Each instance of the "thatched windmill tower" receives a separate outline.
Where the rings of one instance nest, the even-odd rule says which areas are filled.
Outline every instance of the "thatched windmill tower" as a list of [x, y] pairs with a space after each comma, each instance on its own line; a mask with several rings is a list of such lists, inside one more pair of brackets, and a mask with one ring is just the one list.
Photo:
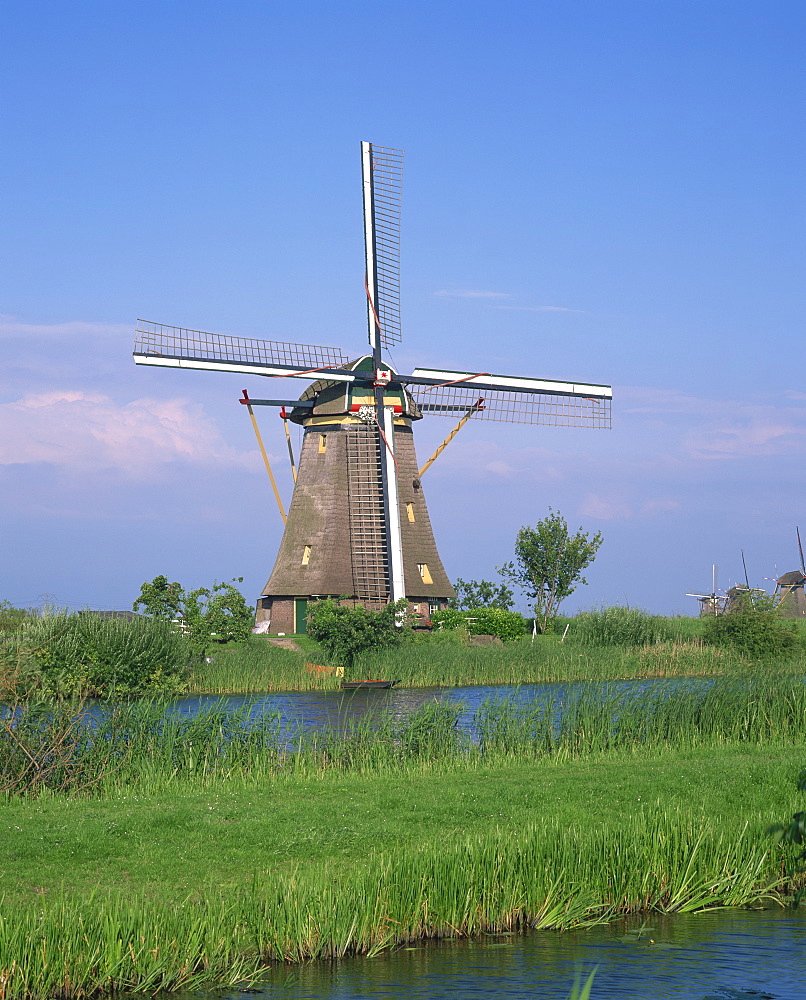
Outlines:
[[776, 606], [780, 614], [787, 618], [806, 618], [806, 594], [804, 590], [806, 583], [806, 574], [796, 570], [782, 575], [776, 581], [775, 595], [776, 599]]
[[[279, 494], [275, 491], [286, 527], [273, 571], [258, 601], [257, 620], [270, 621], [272, 632], [304, 631], [308, 601], [325, 595], [376, 606], [405, 597], [422, 616], [444, 605], [453, 593], [436, 548], [420, 481], [425, 471], [469, 418], [561, 426], [610, 427], [610, 386], [422, 368], [405, 375], [393, 370], [382, 354], [401, 339], [399, 308], [399, 216], [402, 151], [361, 143], [365, 242], [365, 278], [370, 352], [353, 362], [339, 349], [223, 336], [139, 321], [134, 356], [138, 364], [233, 372], [312, 382], [298, 399], [250, 399], [245, 390], [243, 404], [275, 406], [305, 430], [292, 501], [287, 518]], [[411, 425], [430, 413], [460, 419], [430, 460], [418, 471]]]

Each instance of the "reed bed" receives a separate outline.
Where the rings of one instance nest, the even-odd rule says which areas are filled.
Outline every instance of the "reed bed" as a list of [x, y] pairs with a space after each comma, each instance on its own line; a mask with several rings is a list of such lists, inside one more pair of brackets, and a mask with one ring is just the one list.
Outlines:
[[255, 879], [249, 890], [231, 898], [218, 890], [176, 901], [142, 894], [44, 897], [26, 906], [0, 904], [0, 996], [4, 999], [76, 998], [120, 991], [149, 992], [254, 983], [272, 963], [369, 954], [424, 939], [536, 928], [566, 928], [606, 921], [616, 915], [650, 911], [670, 913], [771, 900], [785, 888], [779, 859], [760, 833], [761, 822], [726, 833], [674, 813], [643, 811], [619, 826], [585, 824], [571, 830], [548, 818], [514, 833], [498, 830], [412, 852], [373, 855], [349, 872], [325, 869]]
[[[704, 645], [693, 632], [687, 619], [671, 620], [676, 635], [673, 640], [641, 645], [597, 645], [575, 640], [571, 631], [564, 642], [560, 635], [531, 637], [502, 646], [475, 647], [444, 639], [437, 635], [359, 657], [353, 675], [397, 679], [406, 687], [444, 687], [641, 678], [737, 675], [757, 668], [753, 660], [727, 649]], [[279, 648], [256, 636], [248, 644], [214, 651], [211, 662], [195, 665], [186, 690], [195, 693], [252, 693], [339, 688], [340, 679], [333, 673], [315, 669], [325, 663], [323, 655], [310, 640], [303, 640], [308, 648], [304, 653]], [[789, 656], [775, 660], [775, 670], [806, 673], [806, 648], [802, 644]]]
[[[6, 730], [0, 730], [0, 787], [10, 795], [45, 791], [69, 795], [99, 795], [123, 788], [155, 789], [183, 784], [202, 786], [225, 779], [256, 783], [280, 774], [309, 774], [330, 770], [378, 773], [420, 768], [434, 762], [464, 767], [501, 757], [559, 759], [614, 750], [698, 746], [710, 744], [796, 745], [806, 731], [806, 685], [799, 676], [767, 675], [685, 682], [680, 680], [646, 689], [638, 682], [629, 685], [586, 682], [568, 686], [525, 700], [518, 695], [484, 702], [467, 729], [459, 725], [461, 705], [433, 700], [402, 719], [382, 713], [346, 718], [338, 725], [308, 731], [274, 713], [252, 716], [248, 708], [237, 711], [211, 705], [192, 717], [180, 716], [163, 703], [134, 702], [103, 713], [84, 716], [79, 735], [74, 726], [69, 758], [61, 760], [50, 781], [46, 769], [38, 786], [14, 782], [16, 766], [28, 773], [28, 758], [20, 755]], [[48, 761], [47, 712], [37, 710], [33, 727], [35, 749], [42, 761]], [[55, 714], [57, 736], [65, 726], [62, 708]], [[19, 715], [14, 733], [26, 730], [27, 714]]]

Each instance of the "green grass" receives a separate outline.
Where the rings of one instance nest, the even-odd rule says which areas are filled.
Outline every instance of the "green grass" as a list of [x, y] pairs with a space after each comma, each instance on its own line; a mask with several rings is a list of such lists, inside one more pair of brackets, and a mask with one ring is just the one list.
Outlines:
[[741, 905], [788, 891], [783, 854], [765, 832], [799, 807], [794, 780], [806, 761], [806, 686], [801, 679], [781, 674], [731, 679], [624, 700], [586, 685], [566, 694], [562, 715], [552, 700], [490, 702], [478, 715], [481, 743], [472, 746], [455, 726], [456, 707], [429, 703], [403, 723], [383, 717], [300, 738], [292, 753], [286, 745], [288, 733], [276, 717], [250, 729], [244, 716], [213, 708], [195, 720], [162, 719], [162, 706], [134, 703], [88, 733], [71, 766], [96, 779], [77, 794], [63, 784], [37, 796], [7, 797], [0, 805], [0, 996], [65, 997], [115, 989], [169, 989], [221, 985], [256, 977], [268, 961], [294, 961], [378, 950], [420, 938], [526, 927], [568, 927], [632, 912], [675, 912], [712, 906]]
[[0, 864], [5, 896], [0, 908], [0, 974], [8, 977], [7, 995], [55, 996], [114, 987], [149, 990], [231, 983], [257, 975], [264, 963], [376, 950], [424, 937], [526, 927], [567, 927], [639, 910], [682, 911], [716, 905], [740, 905], [770, 893], [780, 883], [781, 867], [764, 829], [795, 806], [792, 778], [803, 762], [806, 745], [774, 750], [746, 747], [604, 753], [578, 760], [419, 765], [399, 774], [291, 774], [268, 780], [242, 774], [204, 789], [181, 788], [167, 794], [121, 794], [98, 801], [52, 798], [8, 803], [1, 812]]

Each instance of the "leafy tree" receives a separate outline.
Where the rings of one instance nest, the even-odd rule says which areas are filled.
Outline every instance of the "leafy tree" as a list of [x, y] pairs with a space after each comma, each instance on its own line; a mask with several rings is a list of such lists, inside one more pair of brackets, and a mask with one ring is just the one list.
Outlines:
[[405, 598], [376, 612], [359, 605], [353, 607], [345, 606], [330, 598], [309, 606], [307, 634], [321, 645], [328, 657], [347, 670], [351, 669], [357, 657], [365, 651], [397, 645], [403, 639], [403, 631], [399, 624], [400, 617], [406, 611], [408, 603]]
[[142, 584], [140, 595], [133, 605], [133, 611], [143, 606], [145, 614], [151, 617], [181, 621], [201, 654], [212, 641], [245, 640], [250, 633], [254, 620], [254, 612], [238, 589], [234, 585], [244, 578], [238, 578], [226, 583], [215, 582], [211, 588], [199, 588], [187, 594], [178, 582], [171, 582], [163, 575], [159, 575], [150, 583]]
[[498, 568], [503, 577], [523, 590], [534, 603], [535, 615], [542, 632], [547, 631], [555, 616], [560, 603], [573, 592], [578, 583], [587, 584], [581, 572], [592, 563], [603, 540], [601, 533], [588, 536], [581, 528], [573, 535], [569, 533], [567, 522], [560, 512], [549, 509], [549, 515], [533, 527], [525, 526], [518, 531], [515, 547], [516, 559]]
[[460, 578], [455, 582], [454, 587], [457, 596], [449, 602], [449, 607], [460, 610], [484, 608], [498, 608], [509, 611], [514, 603], [514, 592], [503, 583], [499, 584], [485, 580], [472, 581], [465, 581]]
[[136, 613], [141, 606], [144, 614], [151, 617], [166, 618], [171, 620], [182, 616], [185, 593], [179, 582], [169, 582], [166, 576], [158, 575], [150, 583], [146, 582], [142, 584], [140, 594], [131, 607]]
[[213, 588], [198, 588], [184, 598], [183, 615], [184, 619], [193, 640], [207, 646], [211, 638], [220, 642], [225, 642], [230, 639], [243, 641], [248, 637], [254, 622], [254, 610], [248, 605], [240, 591], [232, 585], [236, 582], [242, 582], [242, 577], [227, 583], [214, 583]]

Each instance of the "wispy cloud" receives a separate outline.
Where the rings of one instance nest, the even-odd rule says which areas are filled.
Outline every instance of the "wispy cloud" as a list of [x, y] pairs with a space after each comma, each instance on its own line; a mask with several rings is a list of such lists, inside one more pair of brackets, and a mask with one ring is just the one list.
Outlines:
[[603, 520], [623, 520], [631, 517], [632, 512], [630, 508], [623, 500], [604, 496], [597, 494], [589, 493], [583, 499], [579, 508], [580, 515]]
[[134, 325], [104, 323], [78, 320], [51, 324], [34, 324], [21, 321], [16, 317], [6, 314], [0, 314], [0, 337], [26, 338], [41, 337], [67, 338], [73, 336], [104, 336], [124, 334], [133, 335]]
[[32, 394], [0, 406], [0, 465], [47, 463], [69, 471], [83, 473], [105, 469], [116, 469], [133, 478], [148, 477], [161, 467], [176, 461], [202, 465], [219, 464], [254, 467], [254, 455], [235, 450], [224, 441], [214, 423], [205, 416], [201, 407], [182, 399], [155, 400], [142, 398], [121, 405], [104, 395], [73, 390]]
[[534, 306], [501, 305], [496, 307], [505, 310], [544, 313], [564, 313], [585, 314], [584, 310], [567, 307], [550, 305]]
[[436, 297], [451, 298], [478, 299], [501, 299], [509, 297], [508, 293], [494, 291], [478, 290], [440, 290], [433, 293]]

